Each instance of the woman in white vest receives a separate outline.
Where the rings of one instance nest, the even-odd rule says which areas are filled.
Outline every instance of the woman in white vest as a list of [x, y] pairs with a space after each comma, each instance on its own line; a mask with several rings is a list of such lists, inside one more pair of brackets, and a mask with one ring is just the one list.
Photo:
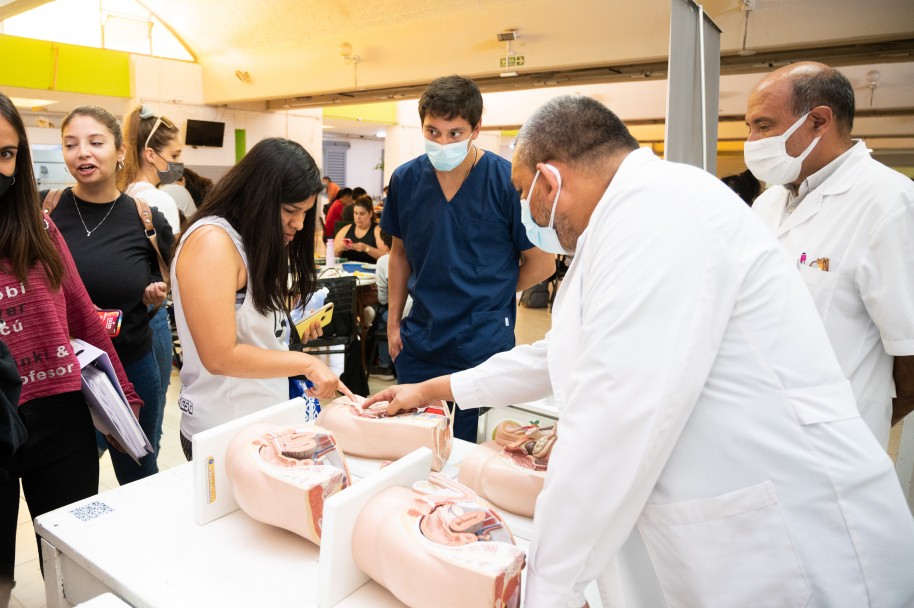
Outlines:
[[[306, 375], [313, 385], [307, 395], [320, 398], [331, 398], [338, 390], [351, 397], [351, 393], [323, 363], [309, 354], [289, 351], [286, 345], [289, 330], [285, 308], [291, 297], [312, 292], [316, 283], [313, 231], [301, 228], [313, 225], [316, 196], [323, 188], [315, 161], [299, 143], [279, 138], [262, 140], [215, 185], [183, 234], [172, 264], [172, 288], [177, 326], [184, 357], [179, 404], [182, 413], [180, 442], [189, 461], [193, 434], [289, 399], [288, 376]], [[318, 324], [311, 330], [314, 338], [321, 332]]]

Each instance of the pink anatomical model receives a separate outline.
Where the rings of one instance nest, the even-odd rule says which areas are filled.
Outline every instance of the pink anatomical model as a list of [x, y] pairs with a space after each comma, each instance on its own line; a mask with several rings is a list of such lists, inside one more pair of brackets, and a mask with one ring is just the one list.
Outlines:
[[289, 530], [319, 545], [320, 541], [324, 500], [351, 485], [351, 478], [343, 456], [331, 432], [312, 426], [283, 426], [261, 423], [246, 428], [234, 437], [226, 452], [226, 472], [232, 484], [235, 498], [241, 508], [254, 519]]
[[315, 423], [333, 432], [339, 444], [349, 455], [369, 458], [395, 460], [400, 458], [420, 447], [428, 447], [433, 453], [432, 469], [439, 472], [450, 455], [453, 434], [450, 419], [444, 414], [446, 405], [440, 402], [419, 410], [392, 416], [386, 414], [387, 402], [380, 402], [363, 411], [360, 402], [354, 402], [345, 397], [341, 397], [323, 406]]
[[521, 571], [525, 564], [525, 553], [514, 544], [514, 538], [497, 513], [468, 488], [439, 474], [432, 473], [427, 481], [418, 482], [411, 488], [396, 486], [384, 490], [367, 503], [359, 515], [352, 537], [353, 557], [358, 567], [411, 608], [517, 608], [520, 604]]
[[537, 424], [524, 426], [506, 420], [496, 427], [495, 440], [478, 445], [465, 457], [460, 466], [458, 480], [498, 507], [510, 512], [527, 517], [533, 517], [537, 497], [542, 490], [550, 453], [557, 437], [555, 427], [540, 428]]

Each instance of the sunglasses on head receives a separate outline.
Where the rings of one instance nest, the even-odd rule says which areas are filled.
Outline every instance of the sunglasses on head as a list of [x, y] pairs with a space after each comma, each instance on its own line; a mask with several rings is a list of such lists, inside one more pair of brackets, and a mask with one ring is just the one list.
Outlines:
[[164, 124], [166, 128], [171, 129], [175, 129], [174, 124], [165, 117], [160, 116], [156, 117], [156, 121], [145, 142], [144, 147], [145, 148], [149, 147], [149, 143], [159, 126]]

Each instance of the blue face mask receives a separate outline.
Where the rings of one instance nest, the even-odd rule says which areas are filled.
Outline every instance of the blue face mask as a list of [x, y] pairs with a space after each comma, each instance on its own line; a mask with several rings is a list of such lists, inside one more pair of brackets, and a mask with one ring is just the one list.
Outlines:
[[462, 163], [468, 154], [470, 148], [469, 145], [470, 140], [460, 141], [445, 145], [425, 139], [425, 149], [430, 161], [436, 170], [441, 171], [451, 171]]
[[568, 255], [569, 253], [561, 244], [554, 226], [556, 210], [562, 185], [562, 180], [559, 171], [550, 164], [543, 165], [554, 174], [558, 181], [558, 188], [552, 208], [548, 226], [544, 227], [537, 224], [532, 217], [529, 201], [540, 173], [538, 169], [529, 190], [527, 198], [521, 200], [521, 220], [525, 228], [527, 237], [533, 245], [548, 253], [560, 255]]

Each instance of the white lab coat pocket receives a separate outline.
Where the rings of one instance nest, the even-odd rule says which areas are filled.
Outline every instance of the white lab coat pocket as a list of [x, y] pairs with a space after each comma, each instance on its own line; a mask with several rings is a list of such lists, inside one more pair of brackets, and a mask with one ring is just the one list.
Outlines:
[[810, 291], [821, 318], [825, 319], [829, 311], [832, 299], [838, 282], [839, 276], [838, 272], [834, 271], [826, 271], [803, 264], [798, 266], [800, 274]]
[[665, 504], [647, 505], [637, 524], [670, 608], [740, 608], [748, 606], [755, 608], [791, 608], [804, 606], [810, 595], [810, 587], [788, 532], [773, 483], [765, 482], [715, 497]]

